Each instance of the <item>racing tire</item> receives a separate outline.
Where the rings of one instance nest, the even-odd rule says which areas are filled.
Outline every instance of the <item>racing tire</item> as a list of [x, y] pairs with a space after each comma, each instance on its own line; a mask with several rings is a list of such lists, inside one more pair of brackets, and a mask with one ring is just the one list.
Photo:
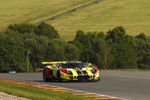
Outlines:
[[47, 75], [46, 70], [43, 70], [43, 79], [45, 82], [49, 82], [50, 80], [51, 79], [47, 78]]
[[60, 72], [57, 72], [57, 78], [59, 82], [62, 82], [62, 80]]
[[101, 80], [100, 77], [96, 80], [93, 80], [93, 82], [99, 82]]

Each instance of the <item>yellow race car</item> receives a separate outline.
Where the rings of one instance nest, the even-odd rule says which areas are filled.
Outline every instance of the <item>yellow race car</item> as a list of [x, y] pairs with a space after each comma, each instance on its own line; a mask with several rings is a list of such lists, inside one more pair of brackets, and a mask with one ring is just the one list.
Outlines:
[[80, 80], [78, 81], [84, 80], [99, 81], [100, 79], [99, 71], [98, 68], [95, 67], [90, 64], [90, 62], [87, 66], [85, 63], [78, 61], [62, 61], [58, 62], [42, 62], [42, 64], [44, 64], [46, 66], [43, 71], [43, 77], [44, 81], [50, 81], [54, 80], [63, 81], [68, 80], [66, 81], [70, 80], [72, 81], [75, 80], [73, 81]]

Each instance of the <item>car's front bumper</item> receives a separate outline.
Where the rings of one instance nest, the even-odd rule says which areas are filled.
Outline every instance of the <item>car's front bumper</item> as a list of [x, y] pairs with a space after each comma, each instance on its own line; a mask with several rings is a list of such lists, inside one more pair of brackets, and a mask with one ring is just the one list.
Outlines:
[[96, 81], [100, 80], [99, 76], [99, 72], [95, 74], [87, 75], [69, 75], [62, 72], [61, 75], [61, 79], [64, 80], [78, 81], [83, 81], [86, 80], [84, 81], [89, 80], [94, 81], [92, 80]]
[[64, 78], [62, 78], [62, 80], [66, 80], [77, 81], [91, 81], [89, 80], [93, 81], [97, 81], [101, 79], [99, 77], [95, 78], [95, 75], [91, 76], [71, 76]]

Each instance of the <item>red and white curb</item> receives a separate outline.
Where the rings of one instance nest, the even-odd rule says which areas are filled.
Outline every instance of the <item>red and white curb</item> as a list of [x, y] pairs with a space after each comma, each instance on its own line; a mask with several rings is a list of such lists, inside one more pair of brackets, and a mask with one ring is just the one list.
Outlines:
[[30, 82], [23, 81], [13, 80], [15, 79], [0, 78], [0, 81], [6, 81], [7, 82], [20, 84], [27, 85], [43, 89], [45, 89], [59, 92], [66, 93], [74, 95], [76, 95], [90, 98], [102, 100], [128, 100], [126, 99], [115, 97], [105, 95], [93, 93], [81, 91], [79, 90], [70, 89], [56, 86], [51, 85], [47, 85], [43, 84]]

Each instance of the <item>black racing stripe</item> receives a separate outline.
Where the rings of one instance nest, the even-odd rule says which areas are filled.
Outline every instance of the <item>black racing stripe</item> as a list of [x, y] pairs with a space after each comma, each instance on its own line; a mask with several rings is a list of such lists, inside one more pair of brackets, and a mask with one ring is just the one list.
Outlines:
[[78, 70], [79, 71], [76, 71], [79, 77], [80, 76], [82, 75], [82, 72]]
[[82, 71], [84, 75], [84, 76], [88, 76], [88, 75], [87, 71]]

